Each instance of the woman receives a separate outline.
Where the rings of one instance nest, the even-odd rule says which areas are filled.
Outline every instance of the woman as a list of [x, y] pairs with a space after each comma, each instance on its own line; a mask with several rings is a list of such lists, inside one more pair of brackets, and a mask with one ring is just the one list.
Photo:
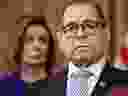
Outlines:
[[[24, 31], [22, 35], [19, 40], [19, 47], [16, 56], [15, 55], [16, 64], [20, 64], [22, 66], [23, 70], [21, 68], [21, 71], [29, 70], [30, 67], [30, 72], [31, 70], [33, 75], [32, 77], [33, 81], [35, 79], [40, 80], [40, 75], [43, 77], [41, 78], [43, 79], [47, 79], [48, 77], [48, 67], [51, 65], [54, 53], [53, 55], [54, 50], [55, 52], [54, 47], [54, 43], [53, 39], [52, 34], [51, 34], [49, 29], [44, 18], [40, 17], [33, 17], [30, 22], [28, 22], [24, 29]], [[21, 74], [21, 79], [24, 78], [25, 80], [24, 74]], [[42, 71], [42, 74], [40, 74], [41, 73], [39, 72]], [[27, 69], [25, 68], [28, 67]], [[39, 71], [40, 68], [41, 70]], [[38, 77], [36, 76], [39, 75]], [[32, 67], [32, 71], [31, 69]]]
[[[16, 72], [17, 76], [17, 79], [23, 80], [27, 82], [33, 82], [37, 80], [47, 80], [52, 79], [57, 77], [53, 76], [54, 73], [52, 72], [50, 72], [53, 65], [52, 64], [57, 67], [60, 67], [60, 65], [57, 65], [56, 62], [56, 52], [57, 48], [55, 42], [55, 41], [49, 28], [46, 22], [44, 17], [42, 16], [34, 16], [32, 17], [23, 17], [22, 16], [21, 21], [25, 22], [24, 27], [24, 32], [21, 32], [18, 39], [18, 46], [13, 57], [13, 61], [11, 58], [11, 62], [16, 64], [18, 68]], [[60, 79], [64, 78], [64, 74], [58, 79], [62, 78]], [[17, 72], [18, 70], [18, 74]], [[64, 73], [63, 71], [62, 73]], [[25, 20], [26, 19], [28, 20]]]
[[[56, 52], [57, 48], [51, 32], [48, 27], [44, 17], [42, 16], [36, 16], [32, 17], [23, 17], [22, 16], [21, 21], [25, 22], [24, 27], [24, 31], [19, 34], [18, 38], [17, 47], [15, 51], [10, 57], [8, 66], [10, 74], [3, 79], [5, 80], [14, 80], [13, 83], [10, 81], [10, 87], [5, 88], [8, 90], [12, 89], [14, 90], [9, 93], [11, 94], [15, 93], [19, 94], [17, 96], [20, 94], [25, 94], [25, 96], [34, 96], [31, 94], [35, 94], [36, 92], [36, 96], [43, 96], [44, 94], [47, 96], [51, 96], [51, 94], [55, 96], [62, 96], [60, 95], [64, 94], [64, 68], [62, 64], [56, 64]], [[59, 82], [57, 81], [58, 79], [59, 81]], [[59, 93], [58, 91], [59, 89]]]

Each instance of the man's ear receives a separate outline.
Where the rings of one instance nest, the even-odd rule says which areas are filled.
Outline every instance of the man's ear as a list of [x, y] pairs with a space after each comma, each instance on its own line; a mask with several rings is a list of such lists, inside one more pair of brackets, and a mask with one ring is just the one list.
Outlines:
[[111, 37], [110, 30], [106, 31], [107, 33], [107, 40], [111, 40]]
[[108, 60], [111, 60], [109, 59], [110, 57], [110, 53], [109, 55], [110, 47], [110, 43], [111, 37], [110, 28], [107, 24], [104, 29], [105, 35], [105, 40], [106, 38], [105, 42], [106, 40], [106, 45], [105, 49], [104, 53], [105, 51], [104, 55], [105, 54]]
[[105, 33], [106, 36], [107, 34], [107, 40], [111, 40], [111, 35], [110, 30], [110, 26], [111, 25], [107, 24], [104, 29]]

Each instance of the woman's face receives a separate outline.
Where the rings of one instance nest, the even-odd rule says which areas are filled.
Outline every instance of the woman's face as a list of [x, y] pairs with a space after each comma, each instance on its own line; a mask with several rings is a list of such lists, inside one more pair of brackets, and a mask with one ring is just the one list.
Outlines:
[[45, 63], [47, 60], [49, 40], [49, 34], [48, 32], [43, 26], [39, 25], [30, 25], [27, 29], [25, 35], [24, 44], [24, 48], [22, 56], [24, 58], [22, 59], [24, 63], [31, 64], [36, 64]]

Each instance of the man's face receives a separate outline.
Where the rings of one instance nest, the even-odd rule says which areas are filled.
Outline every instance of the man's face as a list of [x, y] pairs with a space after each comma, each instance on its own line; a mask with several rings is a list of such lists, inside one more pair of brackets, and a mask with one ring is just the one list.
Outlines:
[[104, 30], [103, 31], [102, 21], [99, 17], [99, 15], [97, 12], [96, 8], [89, 4], [74, 4], [68, 7], [67, 7], [64, 13], [63, 23], [64, 27], [63, 26], [63, 31], [60, 44], [61, 48], [62, 49], [64, 53], [67, 58], [77, 62], [78, 61], [83, 61], [86, 63], [90, 62], [91, 61], [104, 54], [105, 40], [108, 38], [106, 38]]
[[30, 25], [26, 31], [24, 42], [24, 50], [22, 56], [23, 56], [23, 60], [25, 63], [36, 64], [45, 63], [47, 59], [48, 51], [49, 39], [49, 35], [45, 28], [43, 26], [39, 25]]

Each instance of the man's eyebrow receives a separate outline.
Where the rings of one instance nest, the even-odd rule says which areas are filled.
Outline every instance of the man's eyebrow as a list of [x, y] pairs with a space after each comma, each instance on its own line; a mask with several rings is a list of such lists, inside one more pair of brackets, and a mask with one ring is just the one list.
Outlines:
[[91, 20], [87, 19], [82, 22], [83, 23], [88, 23], [86, 22], [92, 23], [96, 23], [98, 21], [94, 20]]

